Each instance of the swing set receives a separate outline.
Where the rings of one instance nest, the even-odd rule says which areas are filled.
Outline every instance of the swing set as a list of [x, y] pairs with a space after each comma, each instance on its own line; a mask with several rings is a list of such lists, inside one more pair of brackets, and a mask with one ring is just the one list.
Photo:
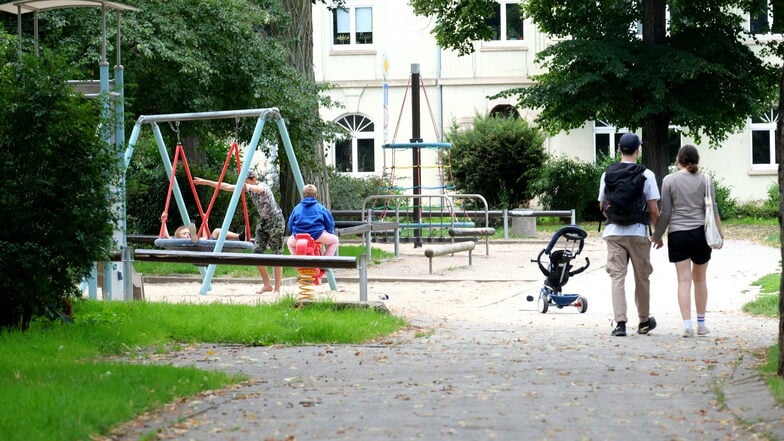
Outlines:
[[[212, 236], [212, 231], [209, 225], [209, 218], [213, 211], [220, 190], [219, 185], [224, 182], [229, 167], [234, 163], [238, 175], [241, 170], [239, 146], [235, 139], [230, 146], [222, 167], [220, 175], [206, 210], [202, 206], [193, 178], [185, 152], [180, 139], [179, 120], [174, 124], [174, 129], [177, 134], [177, 143], [175, 147], [166, 200], [160, 229], [159, 238], [155, 240], [155, 245], [165, 249], [201, 251], [212, 251], [215, 247], [216, 241]], [[201, 225], [189, 239], [168, 237], [167, 222], [174, 186], [177, 182], [176, 173], [180, 163], [182, 165], [198, 211]], [[250, 240], [225, 240], [223, 250], [229, 251], [239, 251], [253, 248], [253, 244]], [[244, 237], [248, 239], [252, 238], [246, 196], [243, 191], [240, 196], [244, 220]]]
[[[169, 193], [167, 197], [166, 213], [172, 196], [178, 208], [183, 225], [191, 224], [179, 184], [174, 177], [176, 173], [176, 166], [182, 161], [192, 192], [196, 195], [195, 186], [181, 146], [174, 149], [175, 160], [170, 159], [160, 128], [159, 123], [176, 123], [184, 121], [251, 118], [256, 118], [256, 124], [250, 141], [243, 158], [239, 161], [239, 147], [235, 152], [230, 148], [220, 179], [225, 180], [225, 173], [233, 158], [238, 170], [238, 178], [217, 238], [213, 241], [204, 240], [198, 237], [204, 234], [210, 235], [208, 220], [216, 195], [204, 211], [198, 201], [201, 224], [197, 235], [198, 243], [203, 242], [208, 251], [219, 254], [231, 245], [226, 239], [232, 219], [243, 195], [243, 184], [248, 176], [255, 153], [258, 149], [264, 127], [267, 120], [273, 120], [276, 124], [299, 191], [303, 192], [304, 182], [294, 150], [284, 121], [277, 108], [263, 108], [238, 110], [152, 115], [144, 115], [139, 117], [133, 128], [124, 157], [126, 168], [130, 162], [143, 127], [150, 126], [165, 169], [170, 178]], [[217, 264], [211, 263], [205, 267], [200, 267], [203, 279], [200, 294], [205, 296], [211, 289], [211, 281]], [[334, 274], [328, 269], [327, 276], [332, 290], [337, 290]], [[250, 231], [246, 213], [246, 233]], [[124, 261], [131, 257], [123, 256]]]

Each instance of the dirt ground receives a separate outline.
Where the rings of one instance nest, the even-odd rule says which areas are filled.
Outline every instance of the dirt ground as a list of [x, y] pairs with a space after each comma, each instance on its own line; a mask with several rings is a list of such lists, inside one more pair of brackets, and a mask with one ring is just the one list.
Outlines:
[[[511, 242], [491, 241], [488, 247], [480, 240], [470, 258], [467, 252], [433, 258], [433, 273], [429, 274], [428, 259], [424, 255], [425, 244], [419, 248], [410, 243], [400, 244], [400, 257], [368, 267], [368, 301], [382, 301], [390, 311], [414, 322], [436, 323], [445, 321], [494, 322], [518, 322], [523, 311], [538, 311], [537, 303], [525, 300], [529, 295], [537, 299], [544, 277], [533, 260], [546, 245], [549, 234], [536, 239]], [[759, 243], [777, 230], [777, 226], [766, 229], [727, 230], [728, 241], [723, 249], [715, 251], [709, 267], [709, 310], [737, 310], [754, 296], [749, 284], [762, 276], [779, 270], [779, 250]], [[160, 283], [151, 279], [145, 285], [145, 298], [152, 301], [187, 302], [223, 302], [249, 304], [273, 301], [279, 296], [256, 294], [261, 281], [213, 279], [208, 295], [199, 295], [200, 280]], [[589, 304], [587, 315], [608, 328], [612, 317], [609, 293], [609, 279], [604, 269], [606, 254], [605, 246], [597, 232], [591, 230], [583, 248], [574, 265], [583, 265], [587, 257], [591, 264], [585, 272], [573, 277], [564, 288], [565, 293], [577, 293], [585, 297]], [[674, 266], [667, 261], [666, 248], [651, 251], [655, 270], [652, 276], [652, 314], [672, 316], [674, 331], [679, 323], [675, 289]], [[359, 301], [358, 270], [335, 270], [338, 291], [332, 290], [326, 282], [316, 288], [316, 298], [340, 301]], [[284, 280], [281, 296], [299, 296], [302, 290], [295, 279]], [[374, 247], [393, 252], [393, 245], [373, 243]], [[634, 306], [629, 288], [629, 316], [634, 317]], [[552, 315], [543, 313], [541, 317], [530, 315], [538, 320]]]

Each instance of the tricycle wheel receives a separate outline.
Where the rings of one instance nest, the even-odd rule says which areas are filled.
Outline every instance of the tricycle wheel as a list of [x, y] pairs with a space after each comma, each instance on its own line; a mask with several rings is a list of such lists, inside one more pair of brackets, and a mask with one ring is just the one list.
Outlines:
[[541, 294], [538, 299], [538, 303], [539, 311], [542, 313], [547, 313], [549, 305], [549, 299], [546, 295], [542, 294]]
[[586, 298], [582, 297], [578, 297], [579, 307], [578, 305], [579, 311], [580, 313], [584, 313], [587, 311], [588, 307], [588, 302]]

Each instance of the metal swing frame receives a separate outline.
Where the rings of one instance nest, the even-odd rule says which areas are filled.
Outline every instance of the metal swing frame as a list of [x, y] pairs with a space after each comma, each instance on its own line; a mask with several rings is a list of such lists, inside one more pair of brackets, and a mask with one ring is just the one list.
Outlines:
[[[133, 128], [125, 155], [126, 168], [130, 162], [143, 127], [148, 124], [152, 130], [166, 173], [170, 176], [172, 172], [172, 163], [158, 123], [168, 122], [238, 118], [257, 118], [256, 124], [251, 139], [244, 156], [236, 185], [234, 190], [221, 227], [221, 232], [215, 242], [213, 253], [219, 253], [223, 250], [230, 224], [243, 191], [243, 185], [253, 162], [254, 155], [258, 149], [264, 127], [267, 120], [271, 120], [275, 122], [289, 160], [298, 190], [302, 192], [304, 188], [304, 182], [294, 150], [283, 118], [277, 108], [261, 108], [255, 109], [152, 115], [144, 115], [139, 117]], [[200, 294], [205, 296], [211, 289], [211, 281], [216, 268], [216, 264], [210, 264], [205, 268], [200, 268], [203, 278]], [[187, 217], [187, 209], [179, 186], [175, 180], [173, 184], [173, 194], [184, 224], [191, 222]], [[332, 271], [327, 272], [331, 289], [338, 290]], [[130, 255], [123, 255], [123, 262], [132, 259]]]

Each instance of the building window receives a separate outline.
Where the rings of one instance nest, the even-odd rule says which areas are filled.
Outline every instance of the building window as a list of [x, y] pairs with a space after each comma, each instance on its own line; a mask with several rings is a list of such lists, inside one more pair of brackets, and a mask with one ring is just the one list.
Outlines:
[[375, 157], [374, 124], [370, 119], [358, 114], [350, 114], [342, 117], [335, 122], [346, 131], [346, 138], [336, 141], [334, 152], [335, 170], [339, 172], [360, 173], [371, 173], [375, 171]]
[[519, 119], [520, 117], [519, 112], [512, 105], [506, 104], [502, 104], [494, 107], [490, 112], [490, 116], [495, 117], [508, 118]]
[[373, 43], [373, 18], [372, 7], [366, 6], [345, 6], [333, 10], [333, 45], [368, 45]]
[[777, 154], [775, 146], [776, 126], [778, 115], [778, 111], [774, 108], [760, 116], [752, 119], [750, 126], [751, 132], [752, 166], [765, 166], [778, 164], [776, 163]]
[[521, 13], [519, 0], [499, 0], [496, 7], [494, 16], [487, 19], [486, 23], [494, 29], [494, 34], [491, 40], [496, 41], [508, 41], [523, 40], [523, 17]]
[[759, 8], [749, 11], [749, 31], [753, 34], [781, 34], [784, 26], [779, 22], [782, 19], [774, 20], [774, 16], [781, 15], [781, 11], [776, 11], [779, 2], [774, 2], [770, 0], [764, 2], [760, 2]]
[[675, 164], [677, 160], [677, 155], [679, 150], [682, 145], [682, 128], [678, 126], [670, 126], [668, 132], [668, 143], [667, 150], [669, 163]]
[[[594, 138], [595, 162], [600, 162], [607, 157], [615, 158], [619, 153], [618, 143], [622, 135], [631, 131], [624, 128], [619, 129], [603, 121], [594, 121]], [[669, 161], [673, 164], [677, 157], [677, 153], [682, 143], [682, 129], [677, 126], [670, 126], [668, 132], [667, 152]]]
[[629, 131], [624, 129], [619, 130], [607, 123], [602, 121], [594, 121], [594, 148], [595, 152], [594, 159], [595, 162], [600, 162], [607, 157], [616, 157], [617, 145], [621, 136]]

